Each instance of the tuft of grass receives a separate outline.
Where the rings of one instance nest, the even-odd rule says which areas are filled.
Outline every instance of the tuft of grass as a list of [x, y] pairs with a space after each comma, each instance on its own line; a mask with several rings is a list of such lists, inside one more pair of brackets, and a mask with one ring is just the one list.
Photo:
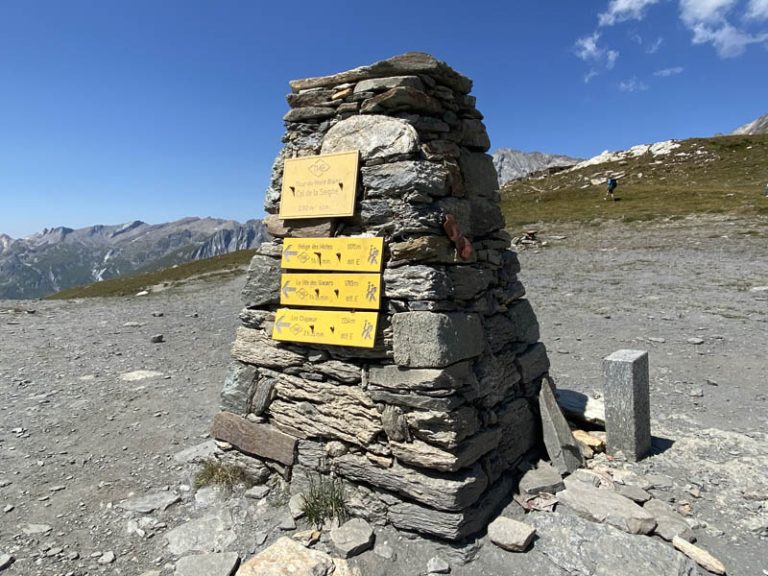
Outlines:
[[[768, 214], [768, 199], [763, 194], [768, 178], [768, 135], [755, 135], [691, 139], [680, 142], [680, 147], [668, 155], [655, 157], [649, 154], [623, 160], [540, 177], [513, 181], [502, 186], [502, 210], [509, 228], [515, 230], [535, 222], [591, 222], [597, 220], [645, 221], [660, 218], [680, 218], [697, 214], [731, 214], [741, 216]], [[614, 202], [604, 200], [605, 190], [604, 182], [608, 174], [623, 173], [615, 196], [621, 200]]]
[[129, 276], [123, 276], [84, 286], [67, 289], [46, 297], [51, 300], [96, 297], [118, 297], [131, 296], [154, 286], [174, 287], [196, 278], [220, 279], [240, 273], [248, 265], [256, 250], [242, 250], [207, 259], [194, 261], [162, 269]]
[[321, 528], [327, 520], [336, 519], [342, 524], [348, 517], [346, 507], [343, 487], [339, 479], [320, 476], [316, 477], [309, 475], [309, 492], [305, 494], [302, 509], [309, 523], [317, 528]]
[[213, 460], [208, 460], [203, 463], [201, 470], [197, 474], [195, 478], [195, 487], [200, 488], [208, 486], [222, 486], [230, 489], [238, 485], [243, 485], [250, 486], [252, 483], [246, 472], [243, 468], [232, 464], [228, 464]]

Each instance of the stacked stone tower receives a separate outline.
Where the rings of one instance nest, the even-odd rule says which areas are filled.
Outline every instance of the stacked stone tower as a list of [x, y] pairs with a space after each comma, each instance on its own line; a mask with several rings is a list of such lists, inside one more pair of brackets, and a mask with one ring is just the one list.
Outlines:
[[[310, 475], [331, 475], [344, 481], [348, 510], [371, 521], [456, 541], [482, 529], [499, 504], [512, 493], [520, 460], [541, 444], [536, 398], [549, 363], [534, 314], [517, 277], [519, 265], [500, 210], [497, 177], [488, 151], [489, 139], [471, 92], [472, 81], [427, 54], [409, 53], [339, 74], [291, 82], [284, 146], [275, 163], [265, 205], [267, 226], [275, 240], [262, 245], [252, 260], [243, 296], [244, 308], [233, 349], [234, 362], [222, 392], [222, 411], [214, 420], [214, 436], [256, 458], [291, 482], [292, 492], [302, 492]], [[275, 341], [272, 336], [281, 296], [281, 254], [292, 238], [381, 236], [384, 247], [380, 306], [374, 347], [347, 347]], [[285, 159], [359, 150], [359, 173], [354, 215], [342, 218], [279, 219]]]

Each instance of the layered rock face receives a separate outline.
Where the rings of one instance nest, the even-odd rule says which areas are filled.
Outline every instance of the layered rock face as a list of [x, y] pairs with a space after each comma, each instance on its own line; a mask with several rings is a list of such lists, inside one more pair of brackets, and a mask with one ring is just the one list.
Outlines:
[[[509, 496], [521, 458], [541, 444], [535, 401], [549, 363], [532, 309], [516, 276], [520, 268], [500, 211], [497, 177], [488, 149], [490, 143], [468, 79], [427, 54], [411, 53], [335, 75], [291, 82], [284, 146], [275, 164], [266, 200], [266, 223], [275, 240], [262, 245], [252, 262], [243, 296], [245, 306], [233, 350], [234, 362], [222, 392], [222, 410], [213, 426], [215, 436], [256, 457], [291, 481], [292, 492], [303, 492], [311, 475], [331, 475], [343, 479], [349, 512], [369, 520], [456, 541], [482, 529], [501, 501]], [[270, 339], [280, 296], [280, 256], [284, 237], [382, 236], [385, 248], [381, 305], [376, 343], [372, 349], [288, 344]], [[341, 219], [279, 220], [278, 215], [284, 159], [352, 150], [360, 151], [360, 171], [355, 216]]]

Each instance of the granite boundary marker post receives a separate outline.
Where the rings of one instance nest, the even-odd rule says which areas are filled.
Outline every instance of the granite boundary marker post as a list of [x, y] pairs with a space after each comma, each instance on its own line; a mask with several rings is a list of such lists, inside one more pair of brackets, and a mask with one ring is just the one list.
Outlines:
[[649, 392], [649, 369], [648, 352], [640, 350], [618, 350], [605, 358], [603, 363], [605, 412], [605, 422], [608, 452], [612, 454], [620, 450], [629, 460], [636, 461], [642, 459], [651, 449], [650, 405]]

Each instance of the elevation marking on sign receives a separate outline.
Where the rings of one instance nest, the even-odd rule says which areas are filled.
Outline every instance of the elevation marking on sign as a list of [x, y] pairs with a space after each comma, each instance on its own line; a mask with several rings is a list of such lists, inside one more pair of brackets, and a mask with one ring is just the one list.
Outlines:
[[381, 285], [381, 276], [377, 274], [355, 274], [351, 273], [329, 274], [296, 274], [286, 273], [281, 276], [281, 291], [280, 304], [287, 305], [318, 306], [322, 307], [364, 309], [374, 310], [379, 308]]
[[317, 344], [324, 344], [370, 348], [374, 347], [378, 312], [359, 312], [316, 310], [298, 310], [281, 308], [277, 310], [272, 337], [276, 340]]
[[281, 267], [285, 269], [334, 271], [380, 272], [382, 264], [383, 238], [345, 238], [322, 238], [286, 239], [283, 247]]

